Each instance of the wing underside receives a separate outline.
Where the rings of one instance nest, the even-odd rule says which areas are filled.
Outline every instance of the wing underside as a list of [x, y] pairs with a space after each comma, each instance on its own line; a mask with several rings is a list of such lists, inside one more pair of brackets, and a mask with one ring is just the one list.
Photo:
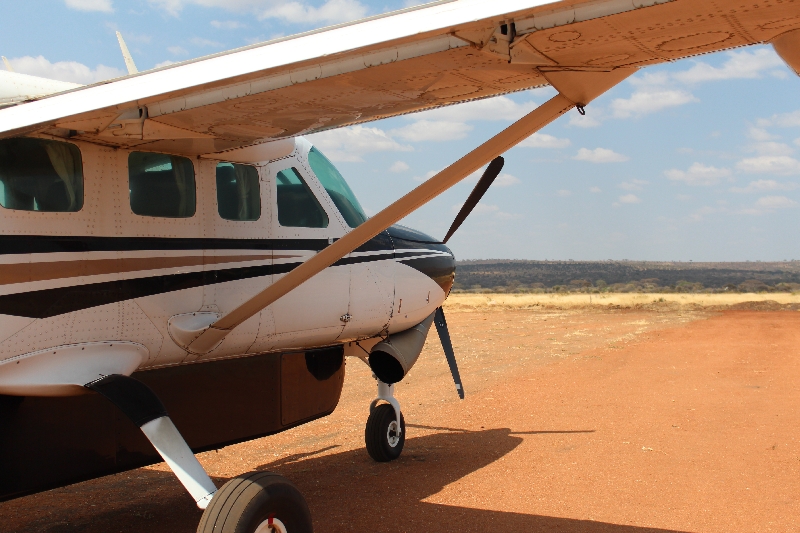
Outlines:
[[226, 53], [75, 90], [0, 110], [0, 137], [36, 133], [72, 137], [103, 144], [194, 155], [211, 154], [255, 144], [533, 88], [555, 83], [556, 73], [567, 71], [603, 71], [656, 64], [711, 52], [770, 41], [800, 27], [800, 0], [619, 0], [587, 1], [502, 0], [494, 2], [459, 1], [445, 2]]

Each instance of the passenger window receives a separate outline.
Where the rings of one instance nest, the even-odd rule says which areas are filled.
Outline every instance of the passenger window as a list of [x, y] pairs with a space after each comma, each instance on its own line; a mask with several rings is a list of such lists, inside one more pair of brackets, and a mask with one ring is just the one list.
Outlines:
[[69, 143], [31, 138], [14, 138], [0, 141], [0, 206], [9, 209], [49, 212], [77, 212], [83, 207], [83, 182], [82, 163], [80, 151], [75, 145]]
[[195, 213], [196, 205], [195, 176], [192, 162], [188, 158], [163, 154], [144, 152], [132, 152], [128, 157], [130, 203], [132, 211], [137, 215], [157, 217], [182, 218], [192, 217]]
[[277, 194], [278, 220], [281, 226], [294, 227], [324, 228], [328, 226], [329, 221], [327, 215], [298, 171], [294, 168], [288, 168], [277, 173]]
[[339, 210], [348, 225], [353, 228], [368, 220], [358, 201], [342, 176], [333, 164], [319, 151], [313, 146], [309, 153], [308, 158], [311, 168]]
[[254, 221], [259, 219], [261, 214], [261, 204], [258, 172], [256, 168], [248, 165], [226, 163], [218, 163], [216, 170], [217, 196], [219, 214], [222, 219], [240, 221]]

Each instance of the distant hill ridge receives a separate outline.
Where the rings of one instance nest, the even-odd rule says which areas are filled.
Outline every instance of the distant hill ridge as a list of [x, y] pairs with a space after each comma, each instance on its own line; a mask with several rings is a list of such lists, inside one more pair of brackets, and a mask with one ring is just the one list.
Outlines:
[[717, 292], [726, 291], [755, 292], [782, 291], [800, 291], [800, 261], [765, 262], [757, 261], [733, 262], [611, 261], [556, 261], [490, 260], [457, 261], [455, 290], [498, 290], [502, 292], [516, 291], [521, 292], [545, 290], [584, 291], [610, 290], [626, 292], [639, 291]]

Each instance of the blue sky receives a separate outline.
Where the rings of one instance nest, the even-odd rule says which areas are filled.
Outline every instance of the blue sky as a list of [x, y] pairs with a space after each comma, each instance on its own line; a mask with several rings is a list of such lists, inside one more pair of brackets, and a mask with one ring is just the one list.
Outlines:
[[[589, 106], [585, 119], [572, 112], [507, 154], [505, 169], [480, 205], [449, 243], [459, 258], [708, 260], [771, 260], [800, 259], [800, 104], [800, 81], [768, 47], [753, 47], [645, 69]], [[404, 7], [403, 1], [367, 2], [356, 0], [301, 1], [263, 0], [37, 0], [4, 4], [0, 30], [0, 51], [17, 71], [86, 84], [125, 73], [114, 31], [121, 31], [140, 70]], [[336, 162], [369, 213], [377, 211], [554, 94], [553, 89], [544, 89], [318, 134], [311, 139]], [[406, 223], [441, 238], [475, 181], [457, 186], [407, 218]]]

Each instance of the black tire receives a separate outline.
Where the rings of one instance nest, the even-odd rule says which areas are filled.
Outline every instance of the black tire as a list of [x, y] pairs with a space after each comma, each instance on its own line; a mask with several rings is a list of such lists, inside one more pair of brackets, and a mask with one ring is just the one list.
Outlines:
[[310, 511], [300, 491], [288, 480], [276, 474], [268, 472], [252, 472], [232, 479], [219, 489], [204, 512], [197, 530], [198, 533], [252, 533], [272, 515], [283, 523], [288, 533], [314, 533]]
[[401, 430], [399, 438], [394, 443], [389, 440], [397, 435], [390, 431], [390, 425], [396, 425], [396, 415], [393, 407], [388, 404], [380, 404], [372, 411], [368, 419], [365, 430], [365, 436], [366, 448], [370, 456], [377, 462], [388, 462], [396, 459], [402, 454], [406, 432], [404, 418], [401, 412]]

